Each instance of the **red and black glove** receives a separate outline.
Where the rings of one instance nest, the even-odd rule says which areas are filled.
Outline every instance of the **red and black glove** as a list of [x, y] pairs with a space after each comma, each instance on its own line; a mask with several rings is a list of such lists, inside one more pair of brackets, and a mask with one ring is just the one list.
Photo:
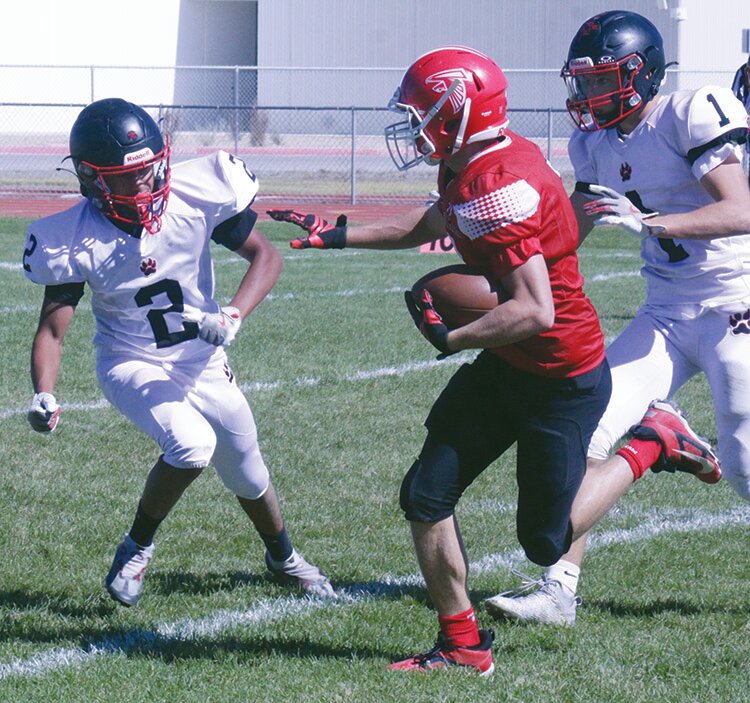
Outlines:
[[308, 236], [290, 241], [290, 246], [295, 249], [317, 248], [322, 249], [343, 249], [346, 245], [346, 237], [347, 219], [346, 215], [339, 215], [334, 226], [329, 224], [325, 219], [313, 214], [306, 214], [291, 210], [268, 210], [267, 214], [273, 219], [281, 222], [288, 222], [298, 226], [308, 232]]
[[437, 358], [442, 360], [457, 351], [451, 351], [448, 347], [448, 335], [450, 330], [443, 321], [440, 315], [434, 307], [432, 297], [428, 289], [423, 289], [419, 297], [409, 290], [404, 292], [405, 303], [418, 329], [429, 342], [441, 352]]

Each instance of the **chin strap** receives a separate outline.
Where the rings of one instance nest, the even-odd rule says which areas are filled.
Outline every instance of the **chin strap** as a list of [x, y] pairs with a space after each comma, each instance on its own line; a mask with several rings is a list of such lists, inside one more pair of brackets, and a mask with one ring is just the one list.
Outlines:
[[452, 154], [461, 149], [464, 143], [464, 137], [471, 109], [471, 100], [468, 96], [465, 101], [461, 120], [452, 151]]

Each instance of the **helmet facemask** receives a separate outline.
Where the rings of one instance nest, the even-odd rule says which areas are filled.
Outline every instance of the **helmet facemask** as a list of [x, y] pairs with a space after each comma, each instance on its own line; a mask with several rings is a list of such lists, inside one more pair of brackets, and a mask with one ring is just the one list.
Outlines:
[[593, 131], [613, 126], [635, 112], [644, 104], [644, 100], [637, 90], [636, 83], [640, 73], [644, 67], [644, 61], [636, 54], [632, 54], [617, 61], [605, 64], [594, 65], [589, 57], [570, 60], [562, 72], [569, 96], [566, 106], [577, 127], [584, 131]]
[[432, 155], [437, 151], [434, 140], [428, 135], [427, 129], [454, 92], [460, 87], [461, 83], [460, 79], [455, 79], [436, 103], [429, 108], [423, 118], [414, 106], [400, 101], [400, 89], [397, 88], [388, 105], [388, 109], [403, 115], [404, 119], [386, 127], [384, 131], [387, 148], [392, 159], [398, 170], [405, 171], [423, 162], [433, 165], [440, 161]]
[[[161, 219], [167, 204], [170, 188], [170, 148], [169, 136], [165, 136], [165, 147], [155, 155], [149, 148], [125, 155], [125, 164], [113, 166], [99, 166], [83, 160], [75, 162], [75, 168], [84, 196], [89, 197], [105, 216], [115, 221], [134, 226], [141, 226], [151, 234], [156, 234], [161, 228]], [[112, 187], [113, 177], [125, 177], [130, 179], [134, 185], [152, 178], [151, 191], [124, 194], [119, 192], [119, 186]]]

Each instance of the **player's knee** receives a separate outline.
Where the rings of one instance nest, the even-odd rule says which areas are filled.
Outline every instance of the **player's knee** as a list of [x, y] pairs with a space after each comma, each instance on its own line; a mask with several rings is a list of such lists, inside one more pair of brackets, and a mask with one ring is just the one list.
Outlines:
[[256, 500], [261, 497], [268, 487], [270, 480], [270, 476], [267, 467], [262, 463], [254, 462], [251, 468], [245, 468], [239, 467], [238, 470], [230, 471], [220, 471], [218, 472], [225, 487], [235, 495], [241, 498], [249, 500]]
[[210, 463], [213, 452], [213, 444], [209, 443], [194, 443], [188, 444], [175, 442], [171, 443], [162, 444], [162, 448], [164, 459], [169, 465], [179, 468], [206, 468]]
[[592, 437], [589, 444], [587, 453], [588, 459], [600, 460], [604, 460], [608, 458], [611, 453], [616, 441], [615, 437], [607, 428], [600, 424], [597, 428]]
[[547, 534], [531, 530], [519, 530], [518, 535], [519, 541], [528, 559], [533, 562], [542, 566], [549, 566], [557, 562], [565, 553], [570, 545], [569, 541], [557, 539]]
[[725, 436], [719, 439], [718, 452], [721, 460], [722, 480], [727, 482], [738, 495], [746, 501], [750, 501], [750, 451], [745, 450], [746, 444], [737, 440], [739, 430], [735, 430], [732, 434], [725, 432]]
[[750, 475], [739, 473], [733, 473], [724, 468], [723, 471], [723, 477], [730, 485], [740, 497], [746, 501], [750, 502]]
[[216, 435], [207, 423], [194, 423], [189, 427], [181, 423], [174, 423], [172, 427], [159, 438], [159, 444], [166, 462], [171, 465], [180, 468], [205, 468], [210, 464], [216, 445]]
[[437, 522], [453, 514], [456, 505], [443, 497], [423, 482], [421, 475], [422, 462], [419, 458], [409, 470], [402, 481], [399, 498], [400, 506], [407, 520], [411, 522], [423, 522], [432, 523]]

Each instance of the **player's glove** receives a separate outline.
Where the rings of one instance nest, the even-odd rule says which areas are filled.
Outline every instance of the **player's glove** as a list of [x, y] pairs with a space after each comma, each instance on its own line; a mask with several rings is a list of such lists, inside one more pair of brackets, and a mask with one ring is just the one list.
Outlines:
[[630, 234], [640, 239], [644, 239], [652, 234], [658, 234], [665, 229], [658, 226], [649, 226], [644, 220], [655, 216], [659, 213], [643, 213], [625, 196], [610, 188], [599, 185], [590, 185], [589, 190], [604, 197], [594, 200], [584, 205], [584, 209], [587, 215], [595, 217], [594, 224], [599, 225], [612, 225], [622, 227]]
[[242, 319], [238, 309], [231, 306], [226, 306], [216, 313], [206, 313], [196, 312], [183, 314], [182, 319], [187, 322], [192, 322], [198, 324], [198, 337], [206, 342], [215, 346], [228, 347], [234, 339], [240, 327]]
[[267, 214], [273, 219], [281, 222], [288, 222], [296, 225], [308, 232], [308, 236], [291, 240], [289, 245], [294, 249], [321, 248], [319, 249], [343, 249], [346, 245], [347, 216], [342, 214], [338, 216], [335, 226], [329, 224], [325, 219], [313, 214], [306, 214], [291, 210], [268, 210]]
[[432, 297], [428, 289], [423, 289], [419, 298], [410, 289], [404, 292], [405, 303], [417, 327], [426, 339], [442, 353], [437, 358], [441, 360], [457, 352], [449, 350], [448, 345], [449, 328], [444, 323], [440, 315], [434, 307]]
[[35, 431], [44, 433], [54, 431], [58, 423], [61, 409], [52, 393], [45, 392], [35, 394], [27, 414], [27, 419], [31, 426]]

